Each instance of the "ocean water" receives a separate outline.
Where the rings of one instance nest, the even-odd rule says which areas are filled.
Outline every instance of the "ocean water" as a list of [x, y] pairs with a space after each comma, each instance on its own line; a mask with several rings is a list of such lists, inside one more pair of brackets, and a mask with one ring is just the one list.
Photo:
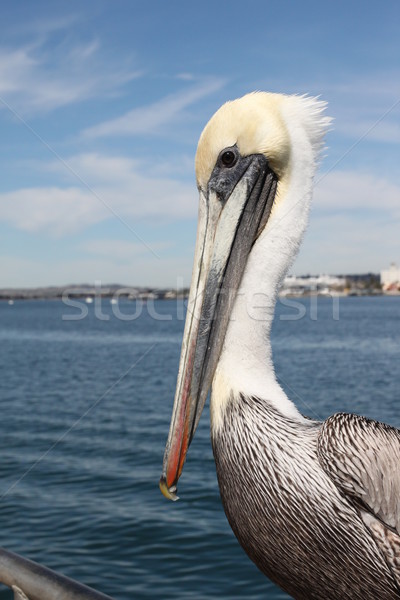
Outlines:
[[[93, 587], [119, 600], [154, 598], [280, 600], [289, 597], [275, 587], [255, 567], [240, 548], [227, 523], [220, 502], [209, 437], [208, 409], [204, 414], [191, 447], [179, 488], [180, 502], [170, 503], [160, 495], [158, 484], [171, 411], [184, 322], [181, 302], [159, 301], [141, 305], [123, 299], [117, 307], [104, 300], [101, 306], [88, 305], [84, 319], [79, 308], [66, 306], [60, 301], [17, 301], [13, 306], [0, 302], [0, 525], [1, 545]], [[292, 301], [279, 303], [271, 337], [277, 376], [289, 395], [306, 415], [323, 419], [334, 411], [353, 411], [400, 426], [400, 297], [367, 297]], [[0, 599], [12, 599], [9, 590], [0, 586]]]

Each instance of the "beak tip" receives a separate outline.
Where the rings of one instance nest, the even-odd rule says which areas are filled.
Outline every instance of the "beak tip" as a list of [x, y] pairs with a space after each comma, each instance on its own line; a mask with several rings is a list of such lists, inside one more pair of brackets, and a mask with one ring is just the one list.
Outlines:
[[164, 475], [160, 477], [159, 485], [160, 489], [163, 495], [168, 499], [173, 501], [177, 501], [179, 498], [176, 494], [177, 489], [176, 485], [171, 485], [173, 486], [168, 487], [166, 479]]

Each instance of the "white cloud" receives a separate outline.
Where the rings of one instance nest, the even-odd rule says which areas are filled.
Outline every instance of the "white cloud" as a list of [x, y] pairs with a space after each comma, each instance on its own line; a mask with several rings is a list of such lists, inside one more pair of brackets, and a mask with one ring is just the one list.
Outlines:
[[387, 143], [398, 143], [400, 139], [400, 128], [399, 124], [400, 112], [400, 87], [399, 83], [400, 73], [396, 72], [371, 73], [363, 76], [355, 77], [350, 81], [330, 83], [324, 87], [324, 96], [331, 97], [335, 115], [334, 130], [346, 137], [360, 138]]
[[308, 230], [298, 258], [293, 268], [293, 272], [297, 274], [306, 273], [329, 273], [336, 274], [376, 272], [380, 272], [383, 268], [387, 268], [392, 261], [400, 262], [400, 241], [398, 233], [400, 224], [399, 220], [387, 220], [366, 222], [352, 218], [348, 215], [318, 215], [311, 213], [310, 225]]
[[118, 264], [104, 257], [100, 258], [89, 258], [83, 254], [79, 259], [53, 261], [44, 259], [36, 260], [11, 256], [0, 255], [0, 288], [13, 287], [19, 288], [55, 285], [66, 285], [76, 283], [93, 283], [97, 281], [104, 285], [112, 283], [119, 283], [123, 285], [129, 285], [169, 287], [189, 285], [192, 266], [192, 254], [187, 252], [183, 257], [156, 258], [151, 255], [144, 256], [137, 260]]
[[[69, 163], [78, 178], [68, 171], [62, 163], [51, 163], [52, 170], [59, 170], [73, 180], [75, 185], [63, 188], [55, 186], [51, 187], [25, 188], [0, 194], [0, 220], [24, 231], [44, 233], [50, 235], [60, 236], [83, 230], [89, 226], [105, 220], [119, 218], [133, 230], [135, 219], [157, 219], [180, 220], [195, 217], [197, 212], [197, 195], [195, 185], [188, 185], [174, 179], [165, 177], [153, 177], [150, 169], [146, 169], [137, 162], [123, 157], [111, 157], [94, 154], [86, 154], [72, 157]], [[78, 180], [80, 187], [75, 186]]]
[[176, 76], [176, 78], [184, 81], [191, 81], [195, 80], [195, 76], [191, 73], [187, 72], [181, 72], [183, 73], [178, 73]]
[[47, 188], [26, 188], [6, 193], [0, 195], [0, 220], [9, 224], [23, 231], [34, 233], [44, 232], [54, 236], [66, 235], [96, 223], [109, 217], [107, 209], [96, 199], [94, 195], [75, 187], [63, 189], [55, 187]]
[[395, 216], [400, 215], [400, 186], [373, 174], [354, 171], [332, 171], [331, 173], [319, 175], [316, 180], [314, 195], [314, 204], [316, 209], [342, 212], [357, 209], [372, 210], [382, 214], [386, 213]]
[[43, 42], [15, 48], [0, 48], [0, 95], [13, 109], [24, 113], [43, 112], [93, 97], [99, 95], [103, 96], [113, 92], [140, 74], [127, 67], [112, 64], [102, 58], [98, 42], [94, 41], [84, 44], [64, 45], [49, 52]]
[[345, 110], [340, 111], [335, 119], [334, 129], [343, 136], [357, 139], [387, 143], [400, 143], [400, 127], [399, 123], [400, 113], [400, 98], [398, 102], [387, 105], [382, 104], [380, 107], [372, 108], [366, 111], [359, 107], [357, 103], [353, 103]]
[[381, 178], [366, 173], [338, 171], [330, 173], [324, 177], [316, 187], [314, 195], [314, 207], [311, 212], [310, 223], [299, 257], [292, 270], [296, 273], [314, 272], [345, 273], [378, 272], [390, 264], [393, 260], [400, 261], [400, 238], [398, 234], [400, 223], [400, 186]]
[[90, 138], [109, 136], [128, 136], [142, 134], [151, 134], [160, 133], [160, 129], [163, 125], [173, 123], [177, 118], [181, 119], [183, 110], [196, 102], [220, 89], [225, 84], [225, 80], [211, 79], [175, 94], [172, 94], [152, 104], [131, 110], [120, 117], [106, 121], [83, 131], [83, 136]]
[[51, 33], [66, 30], [67, 28], [77, 24], [82, 18], [77, 14], [79, 13], [74, 14], [71, 13], [55, 17], [50, 14], [46, 16], [42, 14], [39, 18], [31, 20], [20, 20], [13, 24], [12, 32], [8, 32], [8, 34], [30, 36], [47, 35]]
[[334, 77], [329, 73], [329, 79], [320, 78], [316, 80], [302, 80], [296, 81], [295, 75], [291, 78], [289, 86], [287, 79], [277, 78], [257, 81], [253, 87], [257, 89], [268, 89], [290, 93], [304, 93], [317, 96], [328, 102], [328, 114], [334, 118], [333, 127], [333, 134], [356, 140], [365, 136], [366, 140], [388, 143], [398, 143], [400, 139], [400, 73], [397, 69], [389, 71], [370, 71], [365, 74], [356, 75], [352, 73], [350, 78], [345, 74], [341, 77]]
[[[99, 257], [107, 257], [108, 260], [113, 261], [118, 264], [125, 263], [132, 264], [133, 260], [144, 255], [148, 255], [148, 249], [144, 244], [131, 242], [125, 240], [107, 239], [98, 239], [94, 240], [88, 240], [80, 245], [80, 249], [85, 253]], [[152, 242], [151, 247], [157, 258], [161, 251], [172, 246], [172, 242]]]

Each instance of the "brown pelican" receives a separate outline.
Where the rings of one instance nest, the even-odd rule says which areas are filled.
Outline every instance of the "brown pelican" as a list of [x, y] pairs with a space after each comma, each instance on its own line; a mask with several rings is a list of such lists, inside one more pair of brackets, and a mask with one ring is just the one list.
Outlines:
[[172, 419], [165, 453], [160, 488], [167, 498], [176, 499], [176, 486], [210, 387], [211, 437], [222, 501], [229, 523], [245, 551], [262, 571], [297, 600], [400, 599], [400, 430], [352, 414], [336, 414], [321, 423], [304, 417], [283, 392], [274, 375], [269, 337], [278, 288], [298, 249], [306, 225], [318, 155], [329, 120], [323, 115], [324, 103], [307, 97], [259, 93], [251, 94], [222, 106], [208, 123], [201, 135], [196, 156], [196, 174], [200, 197], [199, 220], [192, 282]]

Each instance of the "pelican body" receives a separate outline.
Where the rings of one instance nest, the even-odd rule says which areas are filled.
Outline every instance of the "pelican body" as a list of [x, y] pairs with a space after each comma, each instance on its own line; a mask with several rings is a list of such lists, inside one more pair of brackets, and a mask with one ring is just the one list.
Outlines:
[[307, 223], [316, 163], [329, 120], [324, 114], [325, 104], [313, 98], [256, 92], [222, 106], [207, 124], [200, 138], [196, 158], [196, 174], [199, 193], [199, 220], [193, 272], [175, 400], [160, 485], [165, 496], [175, 501], [178, 481], [210, 387], [211, 437], [222, 501], [230, 525], [246, 553], [265, 574], [297, 600], [392, 600], [400, 597], [400, 431], [392, 427], [351, 414], [335, 414], [324, 422], [313, 421], [303, 416], [279, 386], [274, 373], [269, 337], [278, 289], [297, 252]]

